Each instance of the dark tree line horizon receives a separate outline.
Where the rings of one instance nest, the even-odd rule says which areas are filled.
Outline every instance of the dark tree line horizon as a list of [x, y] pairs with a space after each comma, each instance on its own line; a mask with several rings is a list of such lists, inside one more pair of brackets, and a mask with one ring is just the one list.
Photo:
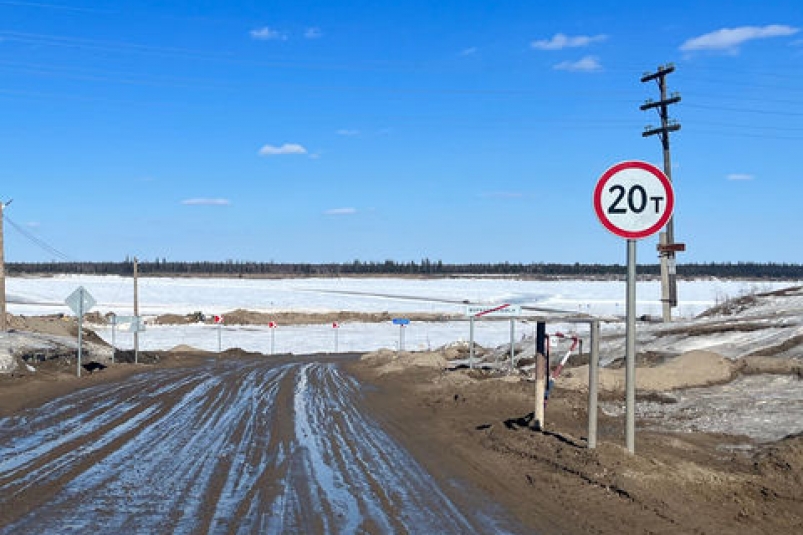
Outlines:
[[[473, 263], [453, 264], [425, 259], [418, 261], [400, 262], [392, 260], [378, 261], [354, 261], [346, 263], [296, 263], [237, 261], [169, 261], [165, 259], [138, 262], [138, 269], [140, 276], [166, 276], [273, 277], [314, 277], [403, 275], [412, 276], [464, 276], [471, 275], [549, 277], [617, 277], [626, 275], [626, 266], [622, 264], [544, 263]], [[803, 264], [784, 263], [718, 262], [677, 264], [677, 273], [680, 278], [706, 277], [790, 280], [803, 278]], [[6, 271], [9, 276], [72, 274], [133, 276], [133, 261], [127, 257], [124, 261], [78, 262], [6, 262]], [[656, 276], [661, 273], [658, 263], [638, 265], [638, 275]]]

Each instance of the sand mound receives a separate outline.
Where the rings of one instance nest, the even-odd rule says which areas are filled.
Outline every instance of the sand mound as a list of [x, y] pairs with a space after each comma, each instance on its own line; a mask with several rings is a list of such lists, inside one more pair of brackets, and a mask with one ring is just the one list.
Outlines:
[[[713, 352], [696, 350], [688, 352], [654, 367], [638, 368], [636, 374], [636, 390], [648, 392], [659, 392], [687, 388], [698, 387], [729, 382], [735, 374], [736, 366], [733, 362]], [[599, 378], [599, 390], [610, 392], [625, 392], [625, 369], [600, 369]], [[588, 374], [588, 366], [584, 365], [567, 371], [557, 380], [557, 384], [564, 388], [576, 390], [587, 390]]]
[[445, 369], [446, 365], [446, 359], [441, 352], [422, 352], [418, 353], [404, 352], [398, 352], [386, 349], [384, 349], [366, 354], [361, 357], [362, 361], [376, 366], [376, 371], [381, 375], [389, 373], [398, 373], [403, 372], [413, 367]]
[[170, 349], [168, 352], [173, 353], [203, 353], [204, 351], [195, 347], [184, 344], [180, 344]]

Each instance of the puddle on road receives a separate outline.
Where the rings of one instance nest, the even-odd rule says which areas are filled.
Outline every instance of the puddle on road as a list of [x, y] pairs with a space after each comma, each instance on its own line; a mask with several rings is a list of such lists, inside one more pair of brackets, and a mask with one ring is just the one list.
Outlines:
[[[725, 385], [674, 391], [668, 397], [676, 402], [636, 402], [636, 416], [640, 421], [639, 425], [655, 430], [693, 432], [705, 432], [747, 436], [759, 442], [772, 442], [783, 438], [788, 435], [803, 432], [803, 382], [797, 376], [777, 375], [744, 376]], [[602, 408], [607, 415], [620, 416], [624, 414], [624, 404], [603, 403]]]

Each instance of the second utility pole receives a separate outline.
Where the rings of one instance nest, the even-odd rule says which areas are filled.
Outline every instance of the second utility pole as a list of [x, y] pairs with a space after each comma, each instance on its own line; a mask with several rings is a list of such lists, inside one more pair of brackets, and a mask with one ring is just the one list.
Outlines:
[[[660, 101], [649, 100], [639, 107], [642, 111], [654, 108], [658, 111], [661, 121], [661, 126], [657, 128], [647, 127], [641, 136], [646, 137], [654, 135], [660, 135], [663, 149], [664, 173], [671, 182], [672, 176], [669, 133], [681, 129], [680, 124], [675, 121], [670, 121], [668, 114], [668, 106], [678, 102], [682, 99], [677, 92], [668, 97], [665, 77], [676, 69], [672, 63], [658, 67], [657, 72], [645, 74], [641, 79], [642, 84], [652, 80], [657, 80], [660, 92]], [[674, 242], [674, 215], [667, 222], [666, 231], [659, 233], [659, 243], [658, 248], [660, 259], [662, 295], [662, 317], [664, 322], [671, 322], [671, 309], [677, 306], [677, 287], [675, 253], [685, 250], [685, 244]]]

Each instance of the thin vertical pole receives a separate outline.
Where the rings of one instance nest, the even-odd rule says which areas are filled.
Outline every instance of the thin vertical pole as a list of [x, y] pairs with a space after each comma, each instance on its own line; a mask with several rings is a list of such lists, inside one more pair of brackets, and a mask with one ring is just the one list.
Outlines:
[[134, 309], [134, 319], [135, 323], [134, 334], [134, 350], [135, 364], [138, 364], [139, 342], [139, 330], [140, 326], [139, 317], [138, 288], [138, 261], [136, 257], [133, 260], [133, 270], [134, 292], [134, 301], [133, 305]]
[[5, 206], [4, 202], [0, 202], [0, 332], [7, 332], [6, 288], [4, 254], [4, 233], [3, 226], [4, 218], [3, 211]]
[[339, 328], [335, 326], [334, 331], [334, 352], [338, 354], [338, 332]]
[[475, 317], [471, 315], [470, 320], [470, 330], [469, 353], [469, 364], [471, 369], [475, 368], [474, 367], [474, 337]]
[[111, 316], [112, 324], [112, 363], [115, 363], [116, 343], [116, 334], [117, 318], [116, 314]]
[[537, 430], [545, 430], [545, 399], [546, 391], [547, 371], [546, 356], [541, 353], [536, 353], [535, 382], [535, 396], [534, 419], [534, 428]]
[[405, 325], [401, 324], [399, 326], [400, 330], [399, 339], [399, 349], [400, 351], [404, 351], [404, 326]]
[[275, 351], [275, 327], [271, 329], [271, 355], [273, 355]]
[[78, 313], [78, 346], [77, 369], [77, 377], [81, 377], [82, 351], [82, 328], [84, 309], [84, 293], [85, 291], [82, 287], [79, 294]]
[[514, 337], [515, 339], [515, 320], [511, 317], [510, 324], [510, 357], [511, 371], [515, 370], [514, 359], [515, 345], [514, 347], [515, 342]]
[[626, 330], [626, 446], [629, 453], [633, 454], [635, 449], [635, 329], [636, 307], [636, 239], [627, 239], [627, 282], [626, 297], [627, 309], [626, 313], [627, 319]]
[[218, 323], [217, 337], [218, 339], [218, 352], [219, 356], [222, 351], [222, 339], [221, 335], [222, 331], [222, 323]]
[[591, 348], [590, 352], [589, 375], [588, 404], [588, 436], [587, 441], [589, 449], [595, 449], [597, 445], [598, 389], [599, 357], [599, 342], [600, 328], [598, 319], [590, 322], [590, 338]]

